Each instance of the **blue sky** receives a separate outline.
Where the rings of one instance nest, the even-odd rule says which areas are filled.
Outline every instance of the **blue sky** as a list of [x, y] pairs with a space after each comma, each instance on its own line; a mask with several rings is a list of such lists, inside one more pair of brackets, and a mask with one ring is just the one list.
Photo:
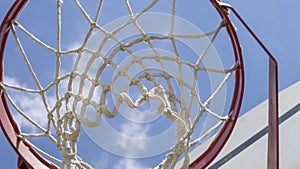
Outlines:
[[[240, 14], [268, 48], [278, 61], [279, 65], [279, 89], [281, 90], [300, 80], [300, 58], [298, 55], [299, 42], [300, 34], [299, 35], [300, 25], [298, 19], [300, 12], [298, 9], [300, 2], [294, 0], [287, 2], [265, 0], [267, 1], [238, 1], [230, 2]], [[241, 113], [242, 114], [267, 98], [267, 69], [268, 62], [267, 57], [250, 35], [245, 30], [237, 20], [233, 19], [238, 32], [239, 37], [243, 50], [244, 57], [246, 82], [244, 98]], [[1, 132], [0, 145], [0, 160], [4, 168], [15, 168], [17, 158]], [[181, 17], [195, 23], [199, 18], [191, 13], [192, 9], [189, 11], [177, 11]], [[2, 19], [13, 1], [6, 0], [1, 3], [0, 18]], [[116, 14], [109, 14], [104, 16], [100, 23], [104, 24], [120, 16]], [[111, 154], [101, 154], [99, 158], [103, 159], [101, 163], [106, 163], [112, 158], [117, 158]], [[116, 5], [114, 6], [107, 6], [106, 13], [110, 13], [109, 9], [117, 9], [121, 16], [127, 11], [123, 11]], [[27, 11], [26, 17], [38, 20], [42, 17]], [[76, 41], [71, 43], [74, 37], [70, 36], [68, 42], [65, 42], [66, 46], [77, 46]], [[35, 25], [34, 30], [38, 32], [47, 29], [40, 25]], [[121, 165], [125, 166], [133, 165], [134, 161], [126, 160]], [[73, 24], [74, 32], [87, 27], [85, 24], [81, 27], [77, 27]], [[40, 36], [41, 38], [48, 41], [48, 38], [55, 38], [55, 36], [48, 37], [46, 33]], [[151, 159], [147, 159], [140, 161], [141, 165], [151, 163]], [[37, 61], [37, 65], [43, 70], [49, 68], [39, 65]], [[183, 1], [177, 2], [186, 9]], [[46, 8], [45, 12], [49, 13], [54, 12]], [[93, 144], [87, 139], [82, 142]], [[43, 2], [30, 1], [30, 3], [41, 3]], [[68, 15], [76, 15], [69, 11]], [[214, 10], [211, 6], [210, 10], [214, 13]], [[46, 78], [43, 83], [48, 83]], [[25, 21], [30, 23], [30, 19]], [[136, 5], [138, 9], [140, 4]], [[43, 60], [48, 57], [43, 57]], [[207, 29], [200, 27], [200, 29]], [[77, 18], [75, 16], [71, 18]]]

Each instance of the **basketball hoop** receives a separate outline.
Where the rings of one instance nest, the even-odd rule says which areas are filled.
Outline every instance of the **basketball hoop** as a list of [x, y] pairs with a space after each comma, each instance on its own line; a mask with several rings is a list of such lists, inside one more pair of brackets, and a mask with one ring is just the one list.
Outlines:
[[[277, 63], [275, 59], [232, 7], [217, 0], [210, 0], [221, 17], [217, 26], [213, 29], [204, 33], [196, 29], [183, 19], [176, 16], [177, 7], [175, 0], [172, 1], [170, 12], [166, 14], [149, 12], [158, 5], [158, 0], [154, 0], [149, 4], [138, 11], [134, 11], [133, 4], [126, 0], [121, 8], [126, 10], [128, 15], [120, 18], [104, 26], [99, 23], [104, 2], [99, 0], [95, 14], [88, 13], [84, 6], [77, 0], [73, 1], [78, 13], [88, 25], [88, 30], [85, 34], [82, 42], [68, 50], [62, 42], [63, 9], [61, 0], [57, 0], [56, 11], [56, 38], [55, 47], [40, 39], [39, 36], [25, 28], [18, 19], [29, 0], [16, 0], [6, 15], [0, 27], [1, 69], [0, 88], [1, 92], [0, 109], [0, 121], [1, 127], [9, 142], [19, 156], [18, 168], [93, 168], [93, 164], [88, 164], [78, 151], [78, 143], [82, 130], [100, 147], [116, 155], [137, 158], [151, 157], [166, 151], [165, 156], [161, 163], [155, 164], [156, 168], [174, 168], [179, 159], [183, 159], [182, 168], [198, 169], [207, 167], [219, 153], [227, 141], [237, 121], [243, 98], [244, 84], [244, 68], [241, 48], [236, 30], [229, 16], [231, 10], [270, 57], [269, 95], [270, 101], [269, 115], [270, 119], [268, 168], [278, 168], [278, 128]], [[170, 124], [165, 131], [155, 137], [143, 138], [130, 138], [112, 134], [108, 128], [109, 120], [115, 120], [120, 116], [139, 124], [147, 123], [160, 124], [158, 119], [164, 119], [163, 124]], [[25, 84], [18, 83], [6, 76], [5, 58], [11, 57], [9, 53], [3, 53], [10, 33], [11, 33], [28, 73], [34, 87], [29, 87]], [[49, 81], [43, 82], [36, 69], [32, 64], [32, 58], [36, 57], [30, 55], [20, 37], [21, 33], [51, 55], [55, 61], [54, 71]], [[20, 92], [24, 95], [33, 96], [41, 101], [42, 108], [40, 112], [47, 119], [44, 123], [35, 119], [17, 99], [14, 92]], [[161, 143], [161, 151], [135, 152], [127, 152], [119, 149], [115, 143], [109, 139], [123, 140], [129, 145], [141, 140], [148, 146], [152, 143], [160, 145], [161, 139], [169, 143], [165, 145]], [[225, 59], [232, 61], [226, 64], [224, 69], [222, 63], [216, 68], [209, 64], [206, 58], [219, 58], [214, 45], [218, 46], [217, 38], [223, 29], [228, 40], [229, 49]], [[208, 137], [215, 137], [206, 149], [195, 161], [190, 161], [189, 152], [196, 146], [207, 140]], [[44, 151], [31, 139], [46, 139], [57, 148], [60, 157]], [[68, 60], [72, 65], [71, 70], [67, 71], [62, 68], [63, 56], [71, 56], [74, 61]], [[34, 132], [30, 133], [23, 129], [20, 121], [15, 119], [20, 116], [27, 123], [35, 128]], [[93, 133], [102, 126], [106, 130], [97, 130], [108, 143], [102, 143]], [[202, 75], [207, 76], [208, 86], [203, 95], [200, 82], [204, 84]], [[232, 85], [232, 90], [225, 97], [220, 96], [228, 86]], [[226, 113], [215, 110], [214, 105], [229, 104], [220, 108]], [[225, 99], [228, 95], [230, 101], [218, 102], [219, 98]], [[189, 30], [180, 32], [181, 26]], [[213, 74], [217, 74], [220, 79], [215, 80]], [[189, 40], [198, 47], [191, 47]], [[166, 140], [171, 134], [174, 139]], [[186, 55], [192, 56], [196, 55], [194, 60]], [[165, 30], [165, 24], [170, 30]], [[189, 48], [184, 48], [189, 44]]]

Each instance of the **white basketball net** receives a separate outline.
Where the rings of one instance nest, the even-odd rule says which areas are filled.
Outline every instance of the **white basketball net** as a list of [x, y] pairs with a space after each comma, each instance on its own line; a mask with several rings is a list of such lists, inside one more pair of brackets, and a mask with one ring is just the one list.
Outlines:
[[[144, 102], [155, 101], [160, 103], [156, 113], [175, 122], [178, 127], [176, 131], [177, 143], [171, 149], [164, 160], [156, 167], [161, 168], [174, 168], [180, 156], [184, 156], [183, 168], [187, 168], [189, 163], [189, 152], [191, 148], [213, 132], [227, 120], [229, 116], [221, 116], [209, 109], [209, 105], [236, 69], [236, 63], [230, 68], [222, 70], [200, 67], [201, 63], [222, 27], [226, 24], [221, 22], [214, 31], [199, 35], [174, 35], [175, 0], [172, 1], [171, 21], [170, 30], [166, 35], [148, 35], [139, 24], [138, 19], [152, 8], [159, 0], [155, 0], [141, 11], [133, 11], [129, 0], [124, 3], [124, 7], [127, 7], [130, 18], [127, 23], [123, 24], [112, 31], [108, 31], [98, 23], [102, 7], [103, 1], [99, 2], [96, 15], [93, 19], [81, 5], [79, 1], [74, 1], [89, 24], [90, 28], [83, 41], [78, 48], [65, 51], [61, 50], [61, 8], [62, 2], [57, 0], [57, 46], [53, 47], [42, 41], [26, 29], [17, 21], [12, 22], [12, 32], [38, 90], [22, 86], [16, 86], [5, 82], [1, 84], [6, 96], [18, 113], [39, 129], [40, 134], [24, 133], [18, 136], [31, 144], [26, 138], [47, 137], [56, 144], [62, 156], [62, 160], [49, 155], [33, 145], [36, 150], [56, 162], [61, 164], [61, 168], [93, 168], [77, 155], [77, 144], [79, 137], [81, 124], [87, 127], [96, 127], [101, 125], [101, 120], [104, 116], [111, 118], [118, 116], [120, 104], [125, 104], [132, 109], [136, 109]], [[53, 81], [46, 86], [42, 86], [29, 60], [17, 33], [17, 29], [23, 32], [35, 42], [53, 53], [56, 59], [55, 75]], [[30, 117], [14, 101], [13, 97], [9, 94], [8, 89], [16, 90], [37, 95], [41, 98], [46, 111], [44, 112], [48, 119], [47, 127], [44, 127]], [[211, 37], [209, 42], [194, 64], [182, 59], [184, 54], [179, 51], [176, 43], [176, 39], [195, 39], [206, 38]], [[199, 71], [205, 71], [224, 74], [224, 79], [206, 101], [201, 100], [199, 91], [197, 89], [198, 75]], [[220, 121], [199, 138], [191, 138], [196, 126], [204, 112]], [[126, 43], [115, 36], [129, 25], [133, 25], [140, 32], [140, 36]], [[153, 41], [170, 41], [174, 52], [176, 56], [166, 56], [157, 51], [153, 45]], [[61, 71], [61, 57], [71, 54], [77, 56], [72, 71], [65, 73]], [[105, 37], [94, 50], [87, 47], [94, 31], [101, 32]], [[144, 43], [148, 46], [149, 54], [143, 57], [137, 56], [131, 48], [140, 43]], [[114, 60], [117, 54], [126, 52], [132, 59], [124, 67], [120, 67]], [[101, 80], [107, 67], [113, 68], [117, 72], [108, 84]], [[114, 86], [119, 78], [127, 78], [128, 82], [122, 91], [117, 91]], [[154, 59], [161, 67], [161, 71], [151, 71], [145, 61]], [[112, 40], [117, 44], [109, 55], [103, 54], [104, 45]], [[166, 62], [174, 62], [178, 67], [178, 75], [172, 75], [166, 67]], [[55, 90], [56, 104], [51, 108], [46, 93], [51, 90]], [[128, 69], [133, 65], [139, 65], [144, 70], [137, 76], [133, 76]], [[193, 81], [184, 81], [184, 75], [183, 67], [188, 67], [193, 74]], [[139, 89], [140, 94], [137, 99], [133, 99], [128, 90], [134, 86]], [[194, 101], [200, 108], [194, 118], [190, 115]], [[109, 107], [107, 103], [109, 92], [115, 99], [114, 107]], [[95, 63], [101, 63], [93, 76], [89, 73]], [[87, 114], [90, 109], [96, 111], [94, 119], [89, 119]], [[184, 96], [187, 89], [191, 95], [189, 101], [185, 100]], [[66, 93], [60, 94], [61, 85], [65, 85], [67, 89]], [[150, 89], [142, 81], [147, 81], [153, 85]], [[81, 70], [82, 59], [86, 61], [83, 69]], [[174, 81], [177, 83], [179, 91], [175, 90]], [[164, 81], [165, 85], [160, 84]]]

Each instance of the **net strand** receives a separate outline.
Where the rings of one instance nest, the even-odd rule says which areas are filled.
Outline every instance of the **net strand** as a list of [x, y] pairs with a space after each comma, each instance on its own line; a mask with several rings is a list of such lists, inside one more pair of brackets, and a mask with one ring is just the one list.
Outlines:
[[[41, 96], [42, 100], [43, 103], [45, 108], [49, 115], [49, 108], [47, 100], [45, 95], [44, 94], [42, 87], [33, 69], [22, 45], [21, 42], [18, 37], [17, 33], [15, 29], [14, 24], [11, 24], [11, 26], [13, 34], [23, 58], [30, 73], [35, 82], [35, 83], [39, 90], [39, 95]], [[24, 115], [24, 113], [20, 113], [19, 108], [18, 112], [23, 116], [27, 119], [30, 118], [27, 116], [26, 118]], [[49, 132], [50, 130], [50, 123], [48, 123], [48, 127], [46, 132]], [[40, 129], [41, 129], [40, 127], [36, 125], [37, 123], [33, 124]], [[17, 105], [13, 103], [14, 108]], [[29, 32], [27, 31], [26, 31], [27, 33]], [[29, 121], [32, 123], [31, 121], [33, 120]], [[10, 100], [12, 101], [11, 98]]]
[[35, 36], [31, 33], [25, 28], [22, 25], [22, 24], [15, 20], [16, 21], [12, 21], [13, 24], [11, 26], [12, 29], [15, 33], [15, 26], [19, 28], [22, 31], [30, 38], [35, 42], [40, 45], [47, 49], [51, 52], [56, 53], [56, 49], [48, 45]]
[[99, 19], [101, 10], [103, 5], [103, 0], [100, 0], [98, 4], [98, 6], [96, 14], [94, 21], [94, 23], [97, 23]]

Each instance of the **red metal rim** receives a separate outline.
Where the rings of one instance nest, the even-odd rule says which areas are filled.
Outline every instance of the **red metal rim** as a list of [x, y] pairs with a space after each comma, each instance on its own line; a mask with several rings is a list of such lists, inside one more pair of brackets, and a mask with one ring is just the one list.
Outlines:
[[203, 154], [198, 157], [195, 161], [193, 161], [189, 167], [189, 169], [202, 169], [208, 166], [215, 158], [222, 149], [232, 132], [238, 118], [242, 102], [244, 89], [244, 67], [243, 63], [242, 52], [238, 38], [234, 27], [229, 17], [226, 9], [220, 5], [220, 1], [216, 0], [210, 0], [213, 5], [216, 9], [220, 15], [222, 20], [226, 22], [226, 29], [229, 37], [231, 41], [234, 52], [235, 59], [238, 64], [238, 69], [235, 73], [235, 84], [234, 93], [230, 109], [231, 117], [226, 121], [213, 141]]
[[[233, 129], [239, 114], [240, 109], [242, 102], [244, 87], [244, 69], [241, 49], [239, 41], [234, 27], [225, 9], [219, 5], [219, 0], [210, 0], [213, 5], [219, 13], [222, 19], [227, 22], [226, 30], [231, 40], [234, 52], [235, 59], [239, 66], [239, 70], [236, 70], [235, 79], [235, 85], [234, 94], [232, 102], [230, 109], [231, 114], [231, 118], [225, 122], [215, 139], [203, 154], [199, 157], [190, 165], [190, 169], [195, 169], [204, 168], [209, 165], [218, 154], [221, 150], [227, 141]], [[14, 149], [17, 153], [22, 159], [30, 168], [58, 168], [53, 164], [48, 161], [38, 154], [30, 145], [16, 136], [21, 133], [20, 132], [19, 128], [12, 116], [9, 110], [5, 97], [4, 93], [2, 91], [0, 99], [0, 124], [3, 131], [9, 142]], [[12, 20], [16, 19], [29, 0], [16, 0], [8, 12], [3, 21], [0, 28], [0, 58], [1, 62], [0, 67], [1, 74], [0, 77], [0, 83], [3, 79], [3, 63], [4, 51], [6, 43], [7, 38], [10, 31], [10, 25]]]
[[[19, 157], [24, 163], [18, 166], [20, 168], [24, 168], [24, 164], [25, 162], [27, 168], [36, 168], [40, 169], [45, 168], [49, 168], [53, 169], [58, 167], [48, 161], [41, 156], [26, 142], [18, 137], [16, 136], [20, 134], [20, 129], [14, 120], [10, 111], [9, 110], [8, 105], [5, 98], [5, 94], [0, 89], [1, 93], [0, 102], [0, 124], [5, 136], [8, 140], [11, 145], [19, 156]], [[0, 29], [0, 62], [1, 60], [0, 69], [1, 73], [0, 78], [0, 82], [4, 81], [3, 80], [3, 63], [4, 51], [8, 35], [10, 31], [10, 27], [12, 20], [16, 19], [21, 12], [24, 7], [27, 4], [28, 0], [16, 0], [12, 6], [9, 10], [1, 24]]]

